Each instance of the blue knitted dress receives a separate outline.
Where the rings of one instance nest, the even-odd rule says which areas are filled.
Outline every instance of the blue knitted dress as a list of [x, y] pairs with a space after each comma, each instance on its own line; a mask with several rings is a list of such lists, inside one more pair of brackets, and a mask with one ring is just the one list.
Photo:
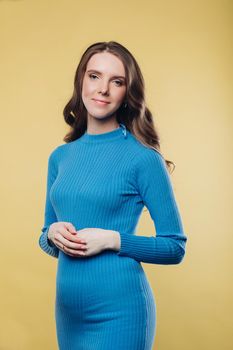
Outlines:
[[[85, 132], [79, 139], [56, 147], [51, 153], [48, 160], [47, 186], [44, 223], [39, 239], [39, 245], [44, 252], [58, 259], [56, 281], [55, 315], [58, 345], [60, 350], [151, 350], [155, 339], [156, 321], [156, 305], [152, 290], [140, 262], [155, 264], [179, 264], [184, 256], [187, 237], [184, 232], [170, 177], [162, 157], [159, 153], [141, 144], [122, 122], [119, 127], [112, 131], [99, 134], [89, 134]], [[55, 246], [47, 237], [49, 225], [58, 221], [71, 222], [77, 230], [90, 227], [118, 231], [121, 238], [120, 251], [106, 250], [93, 256], [77, 258], [69, 256]], [[136, 228], [144, 206], [148, 208], [156, 230], [156, 235], [136, 235]]]

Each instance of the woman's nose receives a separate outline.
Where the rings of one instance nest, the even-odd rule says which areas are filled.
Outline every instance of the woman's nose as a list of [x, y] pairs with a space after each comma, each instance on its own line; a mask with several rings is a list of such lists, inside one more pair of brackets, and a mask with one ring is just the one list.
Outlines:
[[107, 82], [101, 82], [99, 88], [99, 92], [103, 94], [105, 94], [109, 93], [109, 87]]

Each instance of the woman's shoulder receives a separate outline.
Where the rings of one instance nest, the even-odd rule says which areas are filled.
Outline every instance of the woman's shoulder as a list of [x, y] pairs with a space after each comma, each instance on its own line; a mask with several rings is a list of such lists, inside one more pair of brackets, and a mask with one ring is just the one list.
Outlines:
[[157, 162], [164, 162], [164, 160], [163, 156], [159, 151], [154, 148], [149, 146], [142, 143], [132, 134], [131, 133], [132, 144], [134, 156], [133, 157], [134, 162], [143, 164], [148, 165], [152, 165], [156, 163]]
[[50, 151], [49, 158], [52, 159], [60, 158], [63, 153], [67, 151], [66, 150], [70, 147], [70, 144], [68, 143], [64, 143], [66, 144], [61, 144], [56, 146]]

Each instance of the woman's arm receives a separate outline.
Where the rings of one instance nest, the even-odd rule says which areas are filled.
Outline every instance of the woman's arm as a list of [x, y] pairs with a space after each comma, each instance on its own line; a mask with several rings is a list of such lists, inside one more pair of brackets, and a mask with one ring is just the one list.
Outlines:
[[173, 190], [171, 181], [163, 158], [159, 153], [151, 149], [136, 158], [137, 162], [135, 168], [134, 179], [140, 195], [145, 205], [148, 209], [156, 229], [156, 237], [139, 236], [122, 232], [119, 232], [121, 242], [120, 249], [117, 254], [121, 256], [128, 256], [143, 262], [155, 264], [177, 264], [181, 262], [185, 254], [185, 249], [187, 238], [184, 233], [180, 215]]
[[48, 160], [47, 173], [47, 184], [46, 199], [44, 213], [44, 225], [42, 229], [41, 230], [42, 232], [39, 238], [39, 245], [44, 252], [56, 258], [58, 258], [59, 252], [59, 250], [51, 240], [49, 240], [48, 236], [49, 226], [53, 223], [58, 221], [49, 196], [51, 187], [57, 175], [57, 168], [56, 163], [54, 157], [54, 150], [50, 155]]

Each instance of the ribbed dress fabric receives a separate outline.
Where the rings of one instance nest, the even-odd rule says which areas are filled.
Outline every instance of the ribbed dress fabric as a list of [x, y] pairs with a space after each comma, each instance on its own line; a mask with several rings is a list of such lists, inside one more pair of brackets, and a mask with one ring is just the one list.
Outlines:
[[[39, 245], [44, 252], [58, 259], [56, 281], [55, 316], [58, 346], [60, 350], [151, 350], [155, 339], [156, 327], [156, 302], [150, 285], [141, 263], [162, 264], [179, 264], [185, 255], [186, 238], [169, 174], [163, 158], [158, 152], [141, 144], [122, 122], [119, 127], [109, 132], [94, 134], [85, 133], [79, 138], [71, 142], [57, 146], [51, 153], [48, 159], [47, 186], [44, 220], [39, 239]], [[121, 241], [120, 251], [106, 249], [97, 255], [83, 257], [71, 257], [56, 247], [47, 237], [49, 226], [58, 221], [71, 222], [78, 231], [84, 228], [100, 228], [119, 232]], [[145, 236], [136, 234], [137, 225], [144, 206], [148, 208], [151, 217], [154, 223], [156, 233], [145, 232]]]

